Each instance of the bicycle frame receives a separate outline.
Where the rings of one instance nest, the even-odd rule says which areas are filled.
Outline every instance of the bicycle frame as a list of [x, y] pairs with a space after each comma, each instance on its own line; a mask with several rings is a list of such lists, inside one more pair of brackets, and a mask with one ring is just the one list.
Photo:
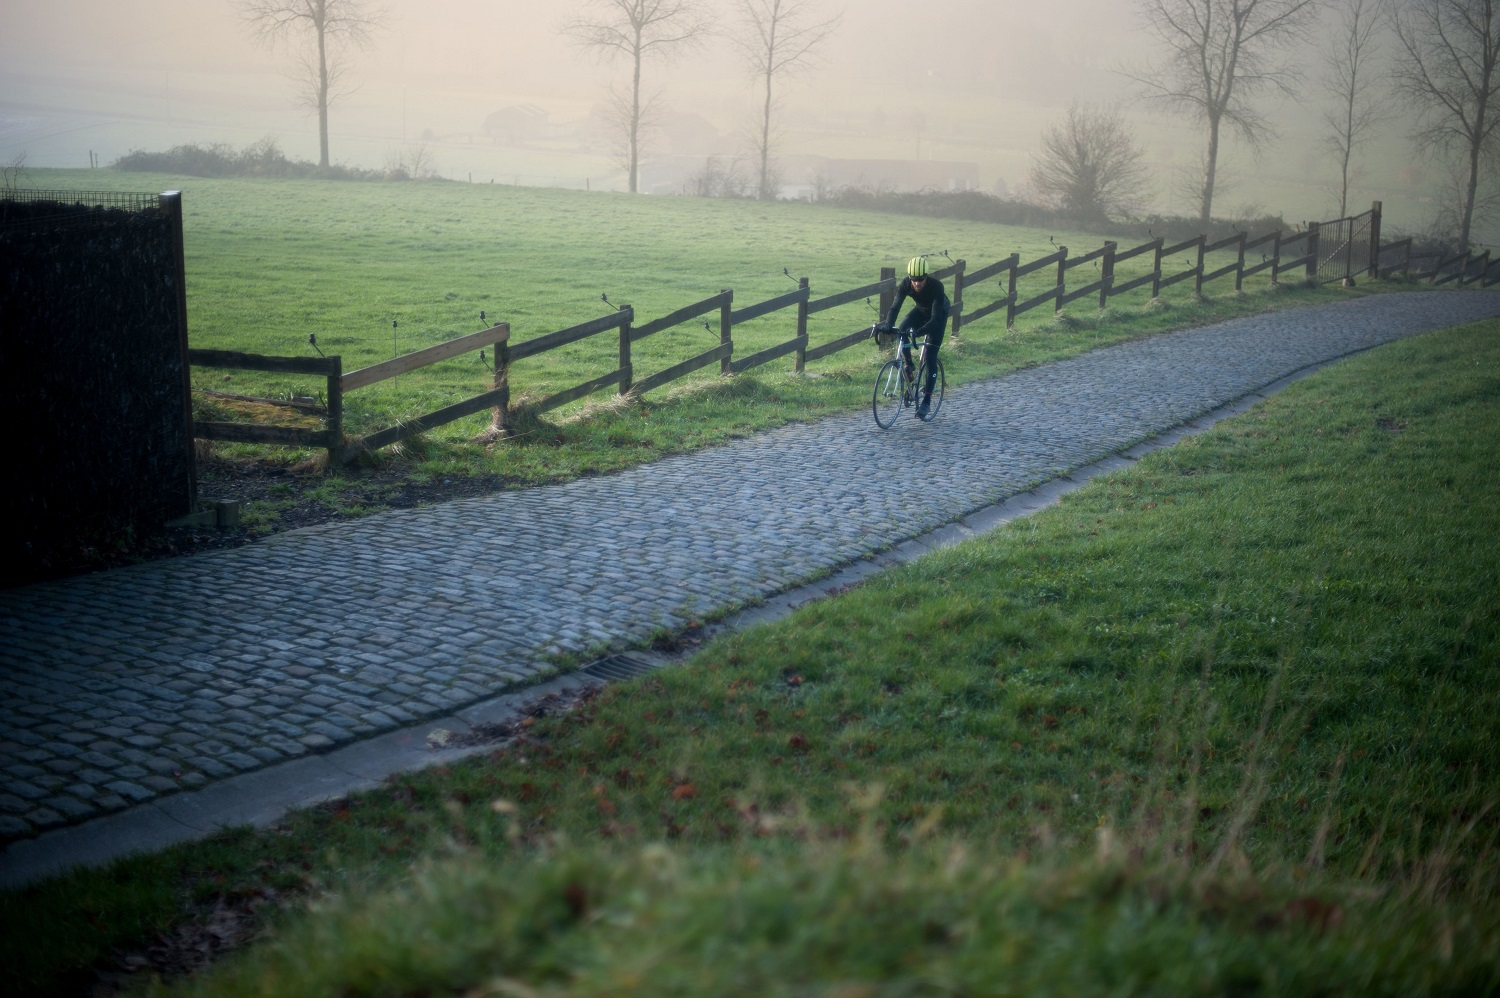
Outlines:
[[[889, 331], [897, 337], [892, 359], [886, 362], [877, 376], [872, 405], [875, 422], [883, 429], [889, 428], [903, 410], [918, 405], [919, 385], [929, 359], [925, 336], [913, 355], [913, 347], [917, 338], [914, 330], [898, 328]], [[940, 360], [936, 365], [938, 373], [933, 396], [936, 404], [929, 408], [924, 397], [918, 415], [924, 421], [930, 421], [941, 405], [945, 381]], [[872, 327], [872, 333], [880, 331], [878, 327]]]

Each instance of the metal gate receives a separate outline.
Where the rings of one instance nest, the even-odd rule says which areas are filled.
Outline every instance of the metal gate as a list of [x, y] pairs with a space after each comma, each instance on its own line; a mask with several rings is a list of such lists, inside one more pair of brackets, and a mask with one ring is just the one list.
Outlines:
[[1318, 232], [1319, 240], [1317, 258], [1316, 281], [1320, 284], [1342, 281], [1352, 283], [1355, 276], [1370, 270], [1371, 225], [1376, 213], [1373, 209], [1360, 215], [1321, 223]]

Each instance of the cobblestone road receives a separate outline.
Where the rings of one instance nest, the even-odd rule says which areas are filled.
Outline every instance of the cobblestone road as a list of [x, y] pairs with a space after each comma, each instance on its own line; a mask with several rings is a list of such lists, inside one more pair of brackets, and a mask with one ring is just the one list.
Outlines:
[[[741, 604], [941, 525], [1203, 414], [1300, 369], [1404, 336], [1500, 314], [1500, 291], [1382, 295], [1154, 337], [951, 391], [940, 417], [929, 425], [906, 419], [882, 433], [865, 413], [799, 425], [605, 477], [295, 531], [246, 547], [0, 592], [0, 841], [13, 840], [440, 715], [545, 675], [557, 653], [635, 644], [714, 609]], [[924, 482], [930, 498], [899, 523], [887, 515], [886, 499]], [[890, 479], [891, 467], [907, 469], [904, 484]]]

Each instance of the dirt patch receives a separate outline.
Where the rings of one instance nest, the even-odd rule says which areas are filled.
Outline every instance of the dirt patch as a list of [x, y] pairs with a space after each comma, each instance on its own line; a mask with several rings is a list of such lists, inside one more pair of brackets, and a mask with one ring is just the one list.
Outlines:
[[247, 540], [291, 529], [353, 518], [379, 510], [411, 508], [434, 505], [462, 498], [491, 495], [507, 488], [508, 482], [499, 476], [453, 476], [425, 481], [412, 481], [405, 468], [355, 469], [341, 474], [337, 483], [315, 472], [300, 472], [273, 465], [218, 462], [199, 466], [199, 495], [206, 499], [232, 499], [241, 503], [250, 525], [242, 528]]
[[[171, 927], [159, 932], [148, 944], [119, 952], [95, 968], [93, 987], [86, 992], [93, 998], [110, 998], [139, 992], [148, 982], [177, 980], [200, 971], [268, 935], [267, 926], [275, 912], [289, 910], [306, 902], [307, 893], [298, 890], [280, 891], [264, 884], [228, 894], [215, 896], [185, 907]], [[571, 713], [592, 705], [604, 684], [589, 684], [530, 698], [519, 705], [515, 717], [503, 721], [480, 723], [463, 732], [436, 731], [428, 735], [429, 748], [450, 748], [462, 746], [544, 746], [531, 730], [540, 719]], [[341, 798], [314, 806], [328, 813], [348, 813], [349, 799]]]
[[121, 954], [109, 965], [97, 969], [95, 984], [87, 993], [93, 998], [108, 998], [136, 992], [150, 981], [179, 979], [201, 970], [245, 946], [263, 933], [264, 913], [282, 903], [276, 890], [260, 887], [247, 896], [213, 899], [191, 910], [172, 928], [161, 933], [144, 949]]

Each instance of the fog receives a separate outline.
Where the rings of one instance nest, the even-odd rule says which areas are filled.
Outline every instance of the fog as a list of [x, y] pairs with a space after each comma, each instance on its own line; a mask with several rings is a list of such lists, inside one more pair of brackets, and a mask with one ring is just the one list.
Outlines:
[[[910, 176], [912, 186], [970, 186], [1007, 194], [1021, 190], [1042, 132], [1059, 120], [1072, 100], [1112, 103], [1130, 96], [1128, 82], [1114, 70], [1151, 53], [1128, 0], [958, 0], [919, 6], [895, 0], [820, 0], [820, 9], [844, 15], [813, 70], [782, 81], [778, 144], [788, 195], [802, 193], [815, 171], [841, 182], [894, 183], [887, 176]], [[292, 158], [317, 160], [316, 116], [297, 102], [296, 48], [259, 45], [226, 0], [52, 0], [12, 5], [0, 43], [0, 162], [40, 168], [106, 166], [133, 149], [160, 151], [182, 143], [225, 142], [237, 148], [269, 136]], [[564, 41], [559, 31], [575, 1], [528, 5], [510, 0], [390, 0], [386, 28], [346, 60], [351, 91], [331, 108], [330, 153], [334, 163], [378, 169], [415, 152], [438, 174], [455, 180], [624, 190], [625, 175], [595, 115], [611, 82], [625, 83], [626, 71]], [[717, 37], [701, 53], [647, 66], [646, 86], [658, 92], [671, 114], [643, 154], [643, 189], [674, 193], [693, 164], [746, 156], [757, 96], [736, 50]], [[1281, 136], [1257, 157], [1231, 138], [1222, 156], [1216, 214], [1267, 211], [1295, 220], [1331, 217], [1337, 206], [1336, 167], [1317, 122], [1327, 101], [1310, 80], [1305, 103], [1268, 102]], [[1400, 120], [1389, 122], [1362, 156], [1350, 199], [1355, 211], [1381, 199], [1392, 224], [1416, 229], [1428, 223], [1443, 170], [1416, 157]], [[1125, 109], [1157, 182], [1154, 210], [1196, 213], [1180, 182], [1202, 158], [1203, 137], [1192, 121]], [[542, 124], [523, 135], [490, 116], [525, 105]], [[889, 175], [878, 161], [916, 161], [923, 170]], [[732, 26], [732, 0], [708, 0], [726, 29]], [[1319, 36], [1313, 36], [1297, 56], [1315, 70]]]

